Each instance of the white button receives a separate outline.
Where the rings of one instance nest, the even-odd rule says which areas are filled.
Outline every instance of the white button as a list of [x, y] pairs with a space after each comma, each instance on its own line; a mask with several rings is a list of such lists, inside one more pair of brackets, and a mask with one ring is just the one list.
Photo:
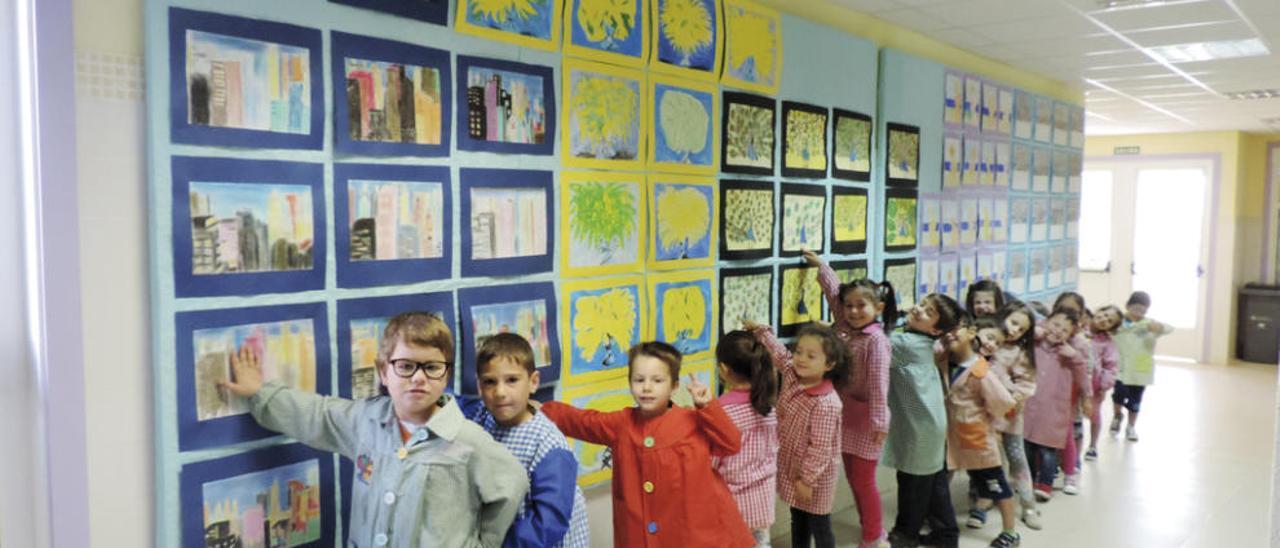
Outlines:
[[389, 491], [384, 494], [383, 500], [386, 505], [393, 505], [396, 499], [394, 492]]
[[380, 533], [375, 536], [374, 541], [377, 546], [384, 546], [388, 543], [388, 539], [387, 535], [383, 533]]

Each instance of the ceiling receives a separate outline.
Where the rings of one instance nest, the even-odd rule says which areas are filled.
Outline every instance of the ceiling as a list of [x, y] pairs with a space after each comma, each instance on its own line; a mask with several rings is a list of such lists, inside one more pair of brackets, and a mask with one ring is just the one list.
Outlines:
[[[1120, 7], [1105, 8], [1106, 0], [829, 0], [834, 3], [922, 33], [971, 52], [1085, 89], [1088, 134], [1095, 135], [1225, 130], [1280, 131], [1280, 0], [1119, 0]], [[1178, 63], [1161, 50], [1161, 46], [1258, 39], [1271, 53], [1257, 56]], [[1230, 99], [1231, 92], [1277, 89], [1276, 98]]]

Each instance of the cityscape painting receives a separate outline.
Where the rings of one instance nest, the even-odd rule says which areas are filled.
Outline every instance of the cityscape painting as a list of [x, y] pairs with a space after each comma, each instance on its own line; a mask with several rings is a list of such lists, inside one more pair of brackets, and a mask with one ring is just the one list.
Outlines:
[[439, 166], [337, 163], [333, 169], [335, 212], [335, 251], [337, 259], [337, 281], [339, 287], [368, 287], [409, 283], [446, 278], [451, 275], [452, 243], [452, 211], [449, 167]]
[[492, 336], [499, 333], [514, 333], [524, 338], [532, 346], [534, 362], [543, 384], [559, 379], [560, 368], [560, 343], [557, 330], [556, 299], [554, 285], [550, 283], [530, 283], [515, 285], [478, 287], [459, 290], [458, 299], [462, 319], [458, 336], [461, 353], [459, 374], [464, 394], [476, 394], [475, 356], [479, 348]]
[[332, 35], [333, 63], [331, 71], [334, 94], [333, 117], [335, 128], [334, 149], [341, 153], [374, 155], [447, 156], [452, 94], [449, 52], [442, 50], [333, 31]]
[[461, 168], [460, 175], [461, 272], [463, 276], [507, 276], [549, 271], [553, 268], [554, 244], [553, 177], [550, 171], [500, 169]]
[[255, 323], [195, 330], [193, 336], [196, 406], [197, 418], [202, 421], [246, 413], [250, 408], [247, 400], [230, 394], [219, 383], [231, 380], [230, 357], [244, 347], [250, 348], [260, 361], [264, 380], [277, 380], [288, 386], [309, 392], [316, 392], [316, 344], [313, 322], [309, 319], [294, 319], [267, 323]]
[[314, 225], [311, 187], [304, 185], [225, 183], [218, 182], [191, 182], [189, 188], [189, 204], [191, 231], [191, 266], [193, 275], [205, 275], [273, 271], [306, 270], [313, 268]]
[[400, 313], [410, 311], [420, 311], [435, 315], [442, 319], [451, 331], [455, 330], [454, 317], [454, 300], [451, 292], [420, 293], [338, 300], [337, 305], [338, 396], [358, 400], [379, 395], [380, 383], [376, 363], [381, 347], [384, 330], [392, 317]]
[[465, 91], [465, 108], [460, 97], [458, 111], [459, 149], [505, 153], [552, 154], [555, 128], [555, 103], [552, 68], [548, 67], [465, 56], [458, 56], [458, 88]]

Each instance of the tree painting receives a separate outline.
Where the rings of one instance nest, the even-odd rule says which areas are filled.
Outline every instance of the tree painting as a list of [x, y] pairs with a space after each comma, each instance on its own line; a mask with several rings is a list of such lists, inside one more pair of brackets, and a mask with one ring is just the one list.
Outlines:
[[[566, 391], [565, 400], [572, 405], [581, 409], [606, 413], [634, 406], [634, 401], [627, 379], [621, 378]], [[585, 487], [607, 480], [611, 477], [612, 461], [612, 453], [608, 447], [589, 443], [574, 439], [570, 440], [578, 465], [577, 473], [579, 484]]]
[[800, 194], [784, 194], [783, 201], [783, 217], [782, 250], [787, 251], [799, 251], [803, 249], [820, 251], [824, 248], [823, 217], [826, 197]]
[[571, 183], [567, 189], [569, 196], [569, 229], [574, 259], [581, 263], [596, 266], [634, 262], [638, 251], [637, 244], [639, 230], [638, 203], [638, 185], [607, 181], [585, 181]]
[[748, 320], [767, 325], [771, 320], [771, 312], [770, 308], [773, 276], [770, 271], [756, 274], [737, 275], [733, 276], [727, 275], [723, 278], [721, 324], [722, 334], [736, 329], [740, 329], [744, 321]]
[[895, 289], [899, 300], [898, 305], [900, 309], [908, 309], [915, 304], [915, 295], [917, 266], [913, 259], [912, 262], [897, 264], [887, 265], [885, 269], [885, 281], [889, 282]]
[[550, 0], [466, 0], [459, 3], [459, 10], [465, 9], [465, 23], [478, 27], [547, 40], [551, 38], [553, 11], [557, 3]]
[[710, 350], [710, 339], [709, 335], [711, 319], [710, 279], [703, 279], [690, 282], [662, 283], [656, 284], [655, 291], [658, 299], [659, 331], [657, 338], [674, 346], [685, 356]]
[[725, 107], [728, 117], [724, 138], [726, 142], [726, 163], [730, 165], [771, 169], [773, 165], [773, 155], [775, 139], [774, 130], [774, 109], [743, 103], [727, 103]]
[[835, 151], [834, 160], [836, 169], [847, 171], [869, 172], [871, 168], [870, 148], [872, 127], [871, 121], [859, 118], [841, 116], [836, 118], [835, 137]]
[[861, 241], [866, 240], [867, 196], [860, 194], [838, 195], [834, 197], [833, 209], [834, 237], [835, 241]]
[[916, 180], [917, 176], [919, 149], [919, 134], [915, 132], [894, 130], [890, 127], [889, 131], [888, 172], [889, 177], [895, 179]]
[[636, 341], [638, 333], [638, 305], [635, 288], [627, 287], [617, 287], [573, 297], [573, 334], [572, 338], [573, 348], [590, 371], [626, 365], [628, 348]]
[[714, 64], [715, 26], [714, 14], [716, 10], [713, 2], [701, 0], [659, 0], [658, 7], [659, 37], [659, 59], [663, 62], [683, 67], [710, 70], [711, 66], [702, 66], [707, 62], [702, 58], [711, 57]]
[[637, 0], [580, 0], [576, 14], [576, 21], [586, 38], [596, 48], [608, 51], [617, 51], [622, 43], [628, 40], [636, 29], [637, 21]]
[[657, 239], [656, 254], [658, 260], [675, 260], [710, 257], [710, 247], [712, 207], [711, 188], [694, 185], [656, 184], [655, 189], [656, 198], [655, 205], [656, 222], [655, 235]]
[[838, 278], [842, 284], [850, 283], [868, 277], [869, 271], [864, 263], [859, 266], [851, 266], [844, 268], [835, 268], [835, 265], [832, 265]]
[[781, 304], [780, 309], [780, 326], [794, 326], [820, 320], [822, 293], [817, 280], [818, 268], [784, 268], [782, 273], [783, 281], [780, 291]]
[[916, 244], [917, 218], [917, 200], [913, 197], [890, 197], [886, 199], [885, 222], [885, 247], [913, 246]]
[[733, 251], [742, 250], [768, 249], [772, 246], [774, 221], [773, 208], [773, 192], [768, 190], [742, 189], [733, 189], [725, 192], [724, 217], [724, 235], [726, 248]]
[[725, 13], [726, 37], [726, 76], [748, 84], [755, 84], [768, 89], [777, 89], [777, 68], [780, 64], [778, 47], [779, 39], [778, 31], [779, 21], [777, 14], [760, 11], [735, 2], [727, 2]]
[[638, 80], [577, 69], [571, 75], [570, 108], [570, 140], [571, 154], [576, 157], [611, 160], [633, 160], [639, 157], [640, 141], [640, 89]]
[[658, 135], [655, 144], [656, 160], [660, 162], [707, 165], [711, 165], [711, 106], [712, 96], [708, 93], [671, 87], [659, 84], [655, 87]]
[[786, 149], [784, 166], [790, 168], [826, 170], [826, 118], [824, 114], [795, 109], [786, 111], [785, 128]]

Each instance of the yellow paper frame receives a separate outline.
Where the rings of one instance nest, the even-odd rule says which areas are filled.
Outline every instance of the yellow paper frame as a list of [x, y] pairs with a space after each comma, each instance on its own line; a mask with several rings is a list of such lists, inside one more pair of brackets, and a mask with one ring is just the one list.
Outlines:
[[[561, 382], [566, 386], [578, 386], [627, 376], [625, 364], [617, 369], [574, 374], [572, 370], [574, 348], [573, 341], [574, 332], [572, 323], [573, 311], [573, 293], [581, 291], [586, 291], [635, 285], [637, 289], [637, 310], [638, 339], [633, 344], [643, 341], [647, 338], [648, 312], [648, 301], [645, 281], [643, 275], [629, 275], [587, 280], [564, 281], [560, 287], [560, 311], [559, 316], [561, 324]], [[624, 353], [629, 349], [621, 349]]]
[[[650, 193], [645, 176], [639, 173], [624, 173], [572, 171], [561, 171], [560, 176], [561, 213], [564, 223], [560, 230], [561, 274], [566, 277], [587, 277], [592, 276], [643, 272], [646, 262], [648, 231], [648, 197]], [[636, 236], [637, 253], [636, 260], [630, 263], [599, 266], [571, 266], [570, 252], [572, 239], [570, 220], [571, 185], [593, 182], [613, 182], [636, 185], [638, 200], [636, 218], [639, 230]]]
[[573, 25], [573, 7], [578, 0], [565, 0], [563, 10], [563, 51], [564, 55], [597, 62], [609, 63], [625, 67], [642, 69], [648, 64], [651, 50], [649, 43], [651, 29], [649, 6], [642, 0], [638, 0], [640, 17], [636, 28], [641, 32], [640, 40], [641, 44], [639, 58], [617, 53], [609, 52], [574, 44], [572, 39]]
[[[711, 267], [715, 265], [718, 248], [719, 218], [720, 210], [718, 185], [715, 177], [657, 174], [648, 174], [647, 179], [649, 210], [649, 219], [647, 263], [650, 270], [662, 271], [694, 268]], [[710, 188], [711, 212], [709, 230], [709, 252], [707, 258], [664, 260], [658, 260], [658, 207], [655, 195], [657, 183], [705, 186]]]
[[[630, 396], [628, 378], [624, 376], [619, 378], [603, 381], [572, 388], [566, 388], [559, 400], [572, 405], [575, 399], [586, 397], [601, 393], [621, 390], [627, 392], [627, 405], [620, 405], [616, 407], [608, 405], [596, 410], [603, 412], [617, 411], [634, 405], [634, 398]], [[579, 475], [577, 479], [578, 485], [585, 488], [610, 480], [612, 476], [612, 468], [604, 468], [587, 474]], [[581, 443], [586, 448], [597, 447], [604, 448], [604, 446], [574, 439], [571, 443]], [[614, 405], [621, 402], [615, 400]]]
[[658, 54], [660, 37], [659, 37], [661, 22], [659, 10], [659, 4], [661, 0], [650, 0], [650, 11], [649, 16], [651, 23], [649, 63], [650, 71], [656, 73], [663, 73], [692, 80], [715, 83], [719, 81], [722, 69], [723, 59], [723, 49], [725, 33], [723, 0], [712, 0], [716, 21], [717, 32], [714, 39], [713, 66], [711, 71], [704, 71], [676, 66], [661, 61]]
[[[561, 114], [560, 136], [561, 148], [561, 162], [564, 167], [640, 171], [644, 169], [650, 112], [647, 94], [647, 79], [645, 73], [639, 70], [623, 68], [596, 62], [565, 58], [562, 63]], [[637, 90], [639, 106], [637, 156], [630, 160], [618, 160], [591, 158], [578, 158], [572, 154], [571, 132], [574, 97], [572, 83], [572, 74], [576, 71], [586, 71], [614, 77], [634, 80], [638, 82]]]
[[[723, 26], [725, 35], [720, 82], [726, 86], [750, 91], [768, 95], [777, 95], [783, 70], [783, 58], [782, 20], [778, 11], [750, 0], [723, 0], [724, 8]], [[729, 35], [729, 27], [730, 13], [733, 8], [740, 9], [745, 12], [753, 12], [773, 20], [775, 31], [774, 76], [772, 85], [741, 79], [731, 75], [729, 70], [731, 41]]]
[[699, 281], [706, 281], [710, 291], [706, 305], [707, 309], [711, 311], [709, 322], [704, 328], [708, 330], [708, 350], [683, 355], [683, 359], [693, 361], [713, 358], [718, 331], [718, 285], [714, 269], [700, 269], [695, 270], [657, 273], [649, 274], [647, 278], [648, 285], [649, 321], [646, 325], [648, 330], [646, 336], [646, 340], [657, 340], [658, 335], [659, 297], [657, 290], [658, 283], [675, 283]]
[[466, 14], [472, 0], [458, 0], [455, 7], [455, 30], [461, 33], [510, 44], [541, 50], [555, 52], [560, 50], [562, 34], [563, 1], [558, 0], [552, 0], [550, 4], [553, 11], [550, 17], [551, 29], [547, 40], [471, 24], [467, 19]]
[[672, 173], [699, 175], [715, 175], [720, 167], [720, 129], [721, 125], [720, 112], [720, 92], [715, 84], [691, 81], [663, 74], [651, 74], [645, 103], [649, 106], [651, 119], [658, 116], [657, 105], [656, 88], [658, 84], [706, 93], [711, 97], [711, 108], [709, 126], [711, 137], [711, 163], [705, 166], [670, 162], [658, 162], [657, 157], [657, 120], [649, 120], [647, 137], [648, 141], [647, 165], [650, 170]]

